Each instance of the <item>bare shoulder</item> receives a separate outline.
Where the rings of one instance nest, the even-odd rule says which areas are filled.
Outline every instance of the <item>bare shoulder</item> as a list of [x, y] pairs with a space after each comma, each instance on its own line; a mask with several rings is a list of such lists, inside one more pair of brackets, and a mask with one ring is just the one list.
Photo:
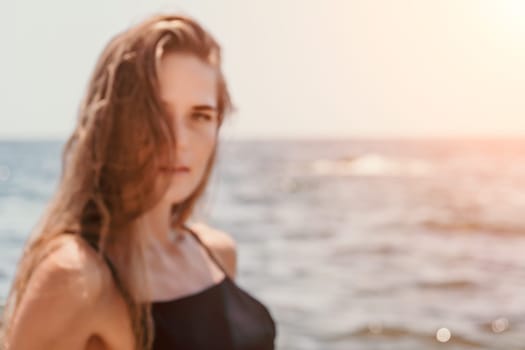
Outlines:
[[190, 224], [190, 228], [194, 229], [198, 233], [200, 237], [207, 240], [208, 243], [212, 243], [215, 247], [219, 247], [227, 249], [236, 249], [236, 243], [233, 237], [228, 233], [224, 231], [210, 226], [205, 223], [201, 222]]
[[80, 237], [72, 235], [63, 235], [52, 242], [47, 256], [41, 263], [37, 269], [38, 273], [35, 274], [34, 278], [55, 279], [63, 280], [62, 287], [70, 287], [72, 284], [78, 287], [82, 286], [84, 291], [82, 294], [84, 298], [96, 298], [104, 289], [111, 280], [111, 273], [108, 268], [103, 259], [91, 246]]
[[222, 263], [231, 278], [235, 278], [237, 266], [237, 244], [233, 237], [228, 233], [224, 231], [210, 226], [201, 222], [190, 224], [190, 228], [194, 230], [205, 243], [208, 247], [209, 246]]
[[49, 243], [47, 254], [37, 266], [29, 281], [26, 292], [28, 299], [32, 299], [36, 293], [40, 299], [46, 297], [53, 298], [61, 294], [63, 302], [78, 302], [80, 306], [95, 302], [101, 295], [111, 278], [109, 270], [100, 256], [82, 238], [71, 235], [65, 235], [55, 239]]
[[55, 344], [57, 339], [62, 339], [61, 343], [66, 347], [80, 346], [87, 338], [92, 328], [90, 322], [103, 293], [108, 278], [103, 261], [93, 249], [79, 237], [65, 236], [53, 240], [48, 247], [48, 253], [38, 264], [29, 279], [21, 298], [19, 306], [11, 324], [11, 344], [16, 344], [15, 348], [30, 348], [34, 346]]

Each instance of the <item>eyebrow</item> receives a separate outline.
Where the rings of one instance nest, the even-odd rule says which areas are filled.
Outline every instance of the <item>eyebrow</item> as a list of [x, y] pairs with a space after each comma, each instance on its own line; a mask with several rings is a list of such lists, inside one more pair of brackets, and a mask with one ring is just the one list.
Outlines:
[[202, 111], [216, 111], [218, 110], [217, 107], [209, 105], [195, 105], [197, 106], [193, 106], [194, 111], [195, 110]]
[[[217, 107], [214, 105], [202, 104], [198, 104], [200, 105], [196, 105], [192, 106], [192, 110], [197, 111], [203, 111], [218, 112], [218, 107]], [[162, 106], [168, 110], [172, 109], [171, 108], [171, 103], [168, 102], [164, 100], [161, 101]]]

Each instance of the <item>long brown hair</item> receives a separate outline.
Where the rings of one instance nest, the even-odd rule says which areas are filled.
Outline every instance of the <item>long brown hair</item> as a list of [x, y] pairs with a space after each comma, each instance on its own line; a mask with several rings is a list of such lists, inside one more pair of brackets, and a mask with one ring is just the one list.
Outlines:
[[[220, 47], [213, 37], [191, 18], [172, 15], [156, 15], [115, 36], [104, 49], [94, 70], [79, 110], [77, 125], [64, 147], [62, 157], [62, 173], [58, 187], [38, 225], [34, 228], [24, 250], [4, 311], [4, 325], [8, 333], [9, 323], [16, 311], [26, 286], [35, 267], [49, 252], [50, 241], [64, 234], [76, 234], [95, 246], [101, 255], [116, 247], [124, 254], [114, 261], [114, 276], [127, 304], [136, 340], [136, 349], [150, 349], [154, 337], [149, 303], [144, 301], [139, 288], [145, 275], [142, 244], [133, 221], [157, 204], [167, 189], [168, 181], [159, 182], [157, 170], [161, 164], [173, 164], [174, 133], [159, 96], [158, 65], [163, 55], [170, 52], [183, 52], [192, 54], [215, 68], [218, 74], [218, 90], [219, 130], [225, 116], [233, 109], [226, 83], [221, 71], [221, 56]], [[203, 194], [215, 161], [217, 149], [215, 148], [201, 182], [193, 193], [184, 201], [172, 206], [171, 227], [180, 228], [191, 215], [197, 201]]]

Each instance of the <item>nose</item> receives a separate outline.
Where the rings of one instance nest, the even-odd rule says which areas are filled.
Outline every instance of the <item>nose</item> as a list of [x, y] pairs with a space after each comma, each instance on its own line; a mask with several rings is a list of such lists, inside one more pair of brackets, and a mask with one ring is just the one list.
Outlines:
[[174, 128], [174, 131], [175, 145], [178, 150], [182, 150], [187, 148], [189, 143], [189, 131], [186, 126], [182, 123], [177, 123]]

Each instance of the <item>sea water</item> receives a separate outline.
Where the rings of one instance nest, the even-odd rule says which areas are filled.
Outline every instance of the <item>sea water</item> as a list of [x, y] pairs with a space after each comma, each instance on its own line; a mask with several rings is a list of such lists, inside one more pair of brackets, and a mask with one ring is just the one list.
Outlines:
[[[318, 140], [228, 141], [220, 145], [217, 164], [206, 195], [199, 206], [196, 217], [232, 235], [238, 243], [238, 284], [267, 305], [278, 326], [277, 348], [282, 350], [309, 349], [503, 349], [525, 349], [525, 140], [494, 139], [444, 140]], [[5, 300], [24, 243], [56, 187], [60, 173], [61, 141], [11, 142], [0, 142], [0, 301]]]

